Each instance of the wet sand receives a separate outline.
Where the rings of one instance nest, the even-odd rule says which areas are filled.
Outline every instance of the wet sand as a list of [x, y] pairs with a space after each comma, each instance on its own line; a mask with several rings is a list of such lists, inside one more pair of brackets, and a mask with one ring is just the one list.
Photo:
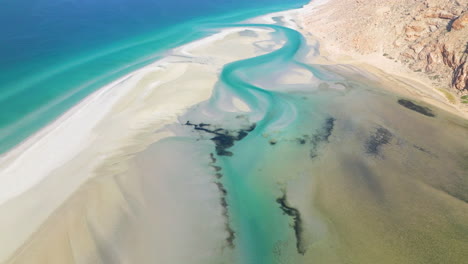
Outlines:
[[[52, 124], [15, 149], [3, 156], [0, 162], [3, 183], [2, 200], [0, 207], [0, 231], [3, 235], [1, 239], [0, 261], [4, 261], [16, 251], [17, 255], [25, 249], [17, 249], [27, 241], [41, 240], [42, 235], [36, 231], [43, 224], [42, 230], [51, 230], [59, 220], [63, 213], [55, 212], [60, 206], [73, 215], [80, 215], [80, 209], [74, 210], [75, 206], [62, 205], [68, 199], [80, 201], [65, 204], [80, 204], [79, 207], [87, 207], [90, 200], [86, 197], [76, 198], [87, 193], [77, 190], [82, 185], [89, 181], [99, 181], [128, 171], [131, 158], [154, 142], [172, 135], [168, 130], [159, 130], [166, 125], [177, 121], [177, 117], [198, 102], [208, 99], [217, 79], [217, 73], [223, 65], [231, 61], [264, 53], [274, 48], [275, 42], [263, 49], [260, 44], [268, 44], [271, 38], [267, 29], [232, 28], [223, 30], [220, 33], [173, 50], [167, 57], [103, 88], [83, 101]], [[67, 240], [68, 227], [62, 223], [62, 235], [54, 234], [57, 238], [57, 243], [51, 243], [46, 249], [51, 249], [58, 245], [64, 246], [63, 239]], [[46, 263], [64, 263], [61, 259], [49, 256], [51, 252], [45, 249], [38, 252], [49, 258]], [[83, 248], [94, 248], [91, 238]], [[235, 46], [237, 53], [228, 52]], [[242, 33], [251, 31], [254, 37]], [[110, 205], [106, 211], [113, 212]]]

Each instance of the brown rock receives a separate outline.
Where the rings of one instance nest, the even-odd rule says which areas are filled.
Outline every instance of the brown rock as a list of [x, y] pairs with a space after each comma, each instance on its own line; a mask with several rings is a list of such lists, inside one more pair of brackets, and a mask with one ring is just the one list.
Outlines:
[[423, 48], [418, 54], [418, 58], [421, 60], [426, 60], [428, 56], [431, 51], [431, 48], [427, 46]]
[[407, 51], [402, 53], [401, 52], [401, 56], [405, 58], [411, 59], [415, 59], [415, 56], [413, 52]]
[[468, 12], [466, 12], [459, 17], [453, 22], [452, 27], [453, 29], [458, 30], [463, 29], [468, 23]]
[[437, 8], [429, 8], [424, 15], [425, 18], [432, 18], [449, 19], [454, 19], [456, 16], [450, 12], [442, 10], [440, 10]]
[[412, 25], [411, 28], [416, 32], [421, 32], [425, 30], [425, 27], [420, 25]]
[[439, 64], [443, 62], [441, 54], [439, 51], [433, 51], [429, 53], [427, 59], [428, 57], [428, 64]]
[[458, 89], [459, 90], [468, 90], [468, 64], [465, 60], [465, 62], [457, 67], [454, 73], [454, 78], [453, 83], [454, 87]]
[[423, 17], [428, 18], [438, 18], [438, 14], [433, 12], [429, 12], [423, 15], [425, 16]]
[[424, 47], [422, 44], [418, 43], [414, 44], [409, 47], [417, 54], [419, 54]]
[[[358, 3], [354, 0], [329, 0], [334, 10], [329, 14], [324, 14], [323, 17], [328, 17], [329, 21], [340, 21], [340, 24], [327, 22], [315, 27], [315, 31], [319, 28], [324, 38], [329, 38], [331, 34], [340, 35], [341, 39], [339, 43], [340, 48], [363, 54], [371, 52], [377, 48], [393, 56], [396, 60], [401, 62], [414, 71], [431, 73], [432, 76], [438, 76], [439, 85], [450, 86], [468, 94], [467, 82], [468, 78], [468, 21], [468, 14], [468, 0], [397, 0], [387, 1], [382, 7], [382, 0], [365, 0]], [[308, 18], [316, 19], [317, 11]], [[361, 14], [358, 20], [354, 14]], [[446, 30], [450, 26], [454, 30]]]
[[455, 15], [448, 12], [443, 11], [439, 13], [438, 16], [439, 18], [444, 19], [454, 19], [456, 16]]
[[457, 53], [455, 49], [445, 44], [444, 43], [441, 47], [443, 62], [448, 66], [453, 69], [452, 86], [461, 91], [462, 90], [468, 90], [468, 53]]
[[444, 63], [451, 68], [455, 68], [456, 63], [455, 62], [456, 58], [454, 53], [451, 49], [451, 48], [444, 44], [443, 44], [441, 48], [441, 51]]
[[407, 34], [411, 34], [413, 32], [419, 32], [417, 33], [424, 31], [426, 29], [426, 25], [422, 23], [416, 23], [414, 24], [413, 24], [406, 26], [405, 31]]

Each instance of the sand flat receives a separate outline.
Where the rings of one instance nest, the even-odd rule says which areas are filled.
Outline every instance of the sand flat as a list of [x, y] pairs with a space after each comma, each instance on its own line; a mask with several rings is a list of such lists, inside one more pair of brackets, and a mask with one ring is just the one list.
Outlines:
[[[229, 61], [257, 55], [262, 52], [251, 43], [258, 41], [268, 41], [270, 37], [267, 30], [251, 29], [259, 33], [257, 39], [238, 34], [246, 28], [231, 28], [219, 34], [174, 50], [171, 55], [164, 59], [135, 72], [97, 91], [47, 127], [16, 148], [2, 156], [0, 161], [1, 179], [4, 181], [0, 209], [0, 231], [3, 235], [1, 239], [0, 260], [4, 260], [29, 238], [45, 220], [87, 180], [124, 171], [128, 168], [127, 160], [136, 153], [150, 144], [170, 135], [168, 132], [154, 133], [160, 128], [169, 123], [177, 122], [177, 117], [189, 107], [201, 101], [208, 99], [217, 79], [217, 73], [222, 66]], [[227, 51], [237, 42], [238, 54]], [[202, 63], [208, 57], [215, 58], [219, 61], [210, 61], [210, 65]], [[214, 57], [210, 53], [214, 47], [221, 53]], [[223, 39], [227, 43], [223, 54]], [[181, 53], [193, 52], [190, 56]]]

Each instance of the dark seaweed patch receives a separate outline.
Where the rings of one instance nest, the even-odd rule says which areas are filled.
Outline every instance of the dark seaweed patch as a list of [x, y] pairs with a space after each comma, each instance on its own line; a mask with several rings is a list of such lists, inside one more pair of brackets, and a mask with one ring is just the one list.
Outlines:
[[416, 145], [413, 145], [413, 147], [420, 151], [430, 154], [430, 152], [424, 148]]
[[[334, 128], [336, 119], [332, 117], [328, 117], [325, 121], [321, 128], [318, 129], [314, 134], [308, 135], [306, 134], [299, 137], [292, 139], [288, 139], [284, 141], [295, 142], [300, 145], [306, 145], [306, 143], [310, 143], [311, 146], [310, 157], [314, 159], [317, 155], [317, 153], [320, 143], [328, 142]], [[275, 139], [271, 139], [267, 142], [271, 145], [275, 145], [279, 142]]]
[[227, 191], [222, 184], [223, 183], [218, 182], [214, 183], [216, 184], [220, 192], [222, 193], [223, 197], [227, 195]]
[[334, 127], [336, 119], [332, 117], [326, 119], [324, 124], [321, 129], [318, 130], [317, 133], [313, 134], [309, 139], [312, 146], [310, 153], [310, 157], [313, 158], [317, 157], [317, 151], [320, 143], [325, 142], [329, 142], [329, 139], [332, 134]]
[[401, 99], [399, 99], [398, 102], [401, 105], [409, 109], [417, 112], [424, 115], [431, 117], [435, 117], [435, 115], [430, 108], [418, 105], [413, 102], [409, 100]]
[[286, 194], [283, 191], [283, 196], [281, 197], [276, 199], [276, 202], [280, 205], [280, 209], [284, 212], [283, 213], [293, 218], [293, 224], [292, 226], [295, 234], [296, 240], [296, 246], [298, 253], [304, 255], [306, 252], [305, 246], [303, 244], [302, 238], [302, 234], [303, 230], [302, 225], [301, 215], [298, 209], [295, 208], [290, 206], [287, 200]]
[[228, 235], [226, 239], [226, 241], [229, 246], [229, 247], [234, 248], [235, 233], [230, 224], [228, 207], [228, 203], [226, 198], [228, 194], [227, 190], [224, 186], [219, 180], [223, 177], [223, 174], [219, 172], [223, 169], [219, 166], [215, 165], [216, 161], [216, 158], [215, 158], [213, 153], [210, 153], [211, 165], [212, 169], [213, 167], [216, 172], [215, 175], [216, 181], [214, 182], [217, 187], [220, 194], [220, 204], [222, 208], [222, 214], [225, 220], [225, 229]]
[[[210, 153], [210, 160], [211, 158], [210, 166], [215, 170], [217, 178], [222, 178], [220, 177], [223, 175], [219, 173], [222, 169], [220, 166], [215, 165], [215, 164], [217, 160], [214, 156], [214, 154], [212, 153]], [[219, 175], [219, 177], [218, 177], [218, 173]]]
[[332, 117], [327, 119], [323, 127], [323, 130], [324, 132], [322, 136], [323, 141], [325, 141], [329, 142], [329, 138], [331, 135], [334, 128], [334, 126], [336, 119]]
[[193, 126], [195, 130], [202, 131], [206, 132], [210, 134], [216, 135], [210, 139], [215, 143], [216, 154], [219, 156], [232, 156], [233, 152], [226, 150], [234, 146], [235, 142], [243, 139], [252, 131], [257, 127], [255, 123], [245, 129], [241, 129], [234, 131], [230, 131], [222, 128], [208, 129], [212, 125], [203, 123], [198, 124], [194, 124], [188, 121], [184, 124], [188, 126]]
[[[234, 248], [235, 233], [230, 224], [228, 206], [227, 199], [226, 199], [228, 192], [224, 186], [219, 180], [224, 176], [220, 172], [222, 169], [222, 167], [216, 165], [217, 160], [212, 152], [210, 154], [210, 161], [211, 159], [210, 166], [216, 171], [215, 175], [216, 181], [214, 182], [217, 187], [220, 194], [220, 204], [222, 208], [222, 214], [225, 219], [225, 230], [228, 234], [226, 240], [229, 247]], [[210, 126], [204, 124], [200, 127], [206, 126]]]
[[424, 148], [417, 145], [413, 145], [414, 148], [433, 157], [437, 158], [438, 156], [430, 151]]
[[304, 145], [306, 143], [306, 139], [304, 138], [298, 138], [296, 139], [299, 144]]
[[222, 156], [231, 156], [234, 154], [231, 152], [226, 150], [229, 148], [233, 146], [235, 140], [234, 136], [230, 135], [228, 134], [230, 133], [223, 134], [219, 134], [215, 133], [218, 135], [210, 139], [215, 143], [216, 147], [216, 151], [217, 155]]
[[366, 151], [368, 154], [372, 154], [376, 155], [380, 153], [380, 150], [382, 146], [387, 144], [390, 143], [391, 139], [393, 138], [393, 134], [388, 130], [387, 129], [382, 127], [378, 127], [376, 130], [370, 137], [367, 141], [365, 145]]
[[230, 227], [229, 220], [228, 204], [226, 198], [226, 197], [228, 193], [226, 189], [224, 187], [222, 183], [218, 182], [215, 182], [216, 186], [217, 186], [220, 193], [221, 194], [220, 203], [223, 209], [222, 212], [223, 217], [224, 215], [225, 221], [225, 229], [228, 234], [226, 241], [229, 246], [229, 247], [234, 248], [235, 233], [231, 226]]
[[213, 164], [216, 163], [217, 159], [215, 158], [213, 153], [210, 153], [211, 164], [212, 162]]

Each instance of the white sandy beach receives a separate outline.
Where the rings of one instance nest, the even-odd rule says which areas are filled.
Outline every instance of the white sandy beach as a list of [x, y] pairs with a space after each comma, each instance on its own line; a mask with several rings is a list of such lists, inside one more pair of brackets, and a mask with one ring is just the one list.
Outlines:
[[[206, 38], [196, 41], [175, 49], [165, 58], [128, 75], [98, 90], [52, 123], [0, 158], [0, 231], [1, 235], [0, 262], [7, 260], [79, 187], [89, 180], [123, 172], [128, 168], [129, 159], [152, 143], [169, 136], [168, 132], [157, 132], [165, 125], [176, 122], [178, 116], [197, 103], [208, 99], [217, 80], [217, 75], [223, 65], [232, 61], [255, 56], [267, 52], [252, 44], [259, 42], [265, 43], [270, 41], [269, 30], [253, 28], [230, 28]], [[255, 37], [239, 35], [244, 30], [255, 32]], [[240, 102], [233, 104], [248, 111]]]

